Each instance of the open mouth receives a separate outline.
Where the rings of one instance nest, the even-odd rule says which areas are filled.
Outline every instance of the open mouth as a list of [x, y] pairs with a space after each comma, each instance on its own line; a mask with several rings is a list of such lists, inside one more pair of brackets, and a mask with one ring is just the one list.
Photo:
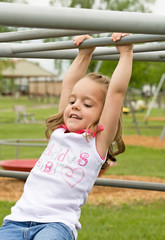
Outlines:
[[71, 113], [70, 118], [72, 118], [80, 120], [81, 119], [78, 115], [74, 114], [72, 114]]

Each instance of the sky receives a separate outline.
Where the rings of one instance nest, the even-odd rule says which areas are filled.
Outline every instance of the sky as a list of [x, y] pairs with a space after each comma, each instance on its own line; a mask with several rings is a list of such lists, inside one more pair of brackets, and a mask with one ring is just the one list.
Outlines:
[[[53, 73], [56, 73], [54, 65], [54, 60], [52, 59], [48, 60], [50, 59], [28, 59], [31, 61], [39, 62], [40, 66], [49, 71]], [[156, 0], [156, 1], [152, 8], [152, 12], [155, 14], [158, 14], [165, 15], [165, 0]], [[29, 4], [32, 5], [39, 5], [48, 6], [48, 2], [50, 1], [46, 0], [28, 0]], [[61, 6], [57, 4], [55, 6], [57, 7]], [[68, 62], [66, 59], [66, 63]]]

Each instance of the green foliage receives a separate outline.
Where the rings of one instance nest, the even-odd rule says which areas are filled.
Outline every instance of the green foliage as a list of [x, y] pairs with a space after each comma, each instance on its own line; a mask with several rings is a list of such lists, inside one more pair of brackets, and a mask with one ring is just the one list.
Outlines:
[[61, 1], [57, 0], [51, 0], [48, 2], [52, 5], [60, 4], [61, 6], [65, 7], [69, 7], [76, 8], [74, 7], [83, 8], [88, 8], [88, 9], [92, 8], [106, 10], [111, 9], [109, 10], [128, 11], [149, 12], [150, 12], [150, 6], [155, 3], [155, 0], [113, 0], [101, 0], [97, 1], [93, 0], [65, 0]]
[[133, 70], [131, 80], [130, 86], [138, 88], [142, 87], [143, 85], [149, 83], [147, 84], [154, 85], [154, 84], [157, 86], [163, 73], [165, 72], [165, 63], [161, 63], [157, 62], [154, 63], [150, 62], [134, 62], [133, 66]]
[[[135, 11], [142, 12], [150, 12], [150, 6], [156, 1], [154, 0], [137, 0], [139, 1], [135, 0], [104, 0], [105, 1], [100, 1], [100, 8], [103, 9], [103, 8], [106, 9], [122, 11], [130, 11], [137, 12]], [[104, 7], [101, 6], [103, 5]], [[103, 4], [104, 2], [104, 6]]]
[[[133, 65], [133, 69], [130, 84], [129, 86], [131, 87], [138, 88], [143, 88], [141, 87], [145, 84], [155, 85], [157, 86], [163, 73], [165, 72], [165, 63], [163, 62], [134, 62]], [[116, 66], [117, 62], [115, 61], [103, 61], [99, 72], [106, 75], [111, 76]]]

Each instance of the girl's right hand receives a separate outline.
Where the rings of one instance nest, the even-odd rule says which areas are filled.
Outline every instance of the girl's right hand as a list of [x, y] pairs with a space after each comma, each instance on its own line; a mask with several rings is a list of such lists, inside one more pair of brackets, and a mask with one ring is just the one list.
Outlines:
[[[127, 45], [116, 45], [116, 47], [119, 53], [122, 54], [128, 52], [132, 52], [133, 48], [133, 44], [129, 44]], [[121, 41], [121, 38], [132, 34], [128, 33], [121, 33], [115, 32], [111, 35], [111, 39], [115, 42], [119, 41], [120, 39]]]
[[[73, 43], [78, 46], [86, 39], [92, 39], [92, 36], [88, 35], [80, 35], [75, 37], [74, 36]], [[91, 47], [87, 48], [79, 48], [79, 52], [82, 53], [86, 54], [91, 55], [95, 49], [95, 47]]]

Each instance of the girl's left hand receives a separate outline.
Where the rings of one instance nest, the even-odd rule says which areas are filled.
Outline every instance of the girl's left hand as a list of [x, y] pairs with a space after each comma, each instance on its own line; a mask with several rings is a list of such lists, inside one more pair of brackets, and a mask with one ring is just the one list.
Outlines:
[[[92, 39], [93, 37], [89, 35], [81, 35], [74, 37], [73, 42], [73, 43], [78, 46], [86, 39]], [[92, 54], [92, 53], [95, 49], [95, 47], [92, 47], [88, 48], [79, 48], [79, 51], [80, 53], [89, 54], [89, 55]]]
[[[119, 53], [121, 54], [125, 52], [132, 52], [133, 46], [133, 44], [128, 44], [130, 45], [116, 45], [116, 47]], [[117, 32], [113, 33], [111, 36], [111, 39], [115, 42], [119, 41], [120, 39], [121, 41], [121, 38], [132, 34], [128, 33], [115, 33]]]

